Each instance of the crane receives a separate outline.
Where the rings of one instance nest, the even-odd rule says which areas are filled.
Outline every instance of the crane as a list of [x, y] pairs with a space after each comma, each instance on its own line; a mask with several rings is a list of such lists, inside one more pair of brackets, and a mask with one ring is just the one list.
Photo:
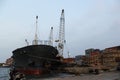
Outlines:
[[35, 33], [35, 37], [33, 41], [33, 45], [38, 45], [38, 38], [37, 34], [38, 24], [38, 16], [36, 16], [36, 28]]
[[51, 29], [49, 39], [49, 45], [53, 46], [53, 27], [51, 27]]
[[59, 39], [57, 40], [58, 44], [57, 48], [58, 48], [59, 53], [60, 54], [58, 55], [63, 57], [64, 46], [65, 40], [65, 22], [64, 13], [64, 9], [62, 9], [62, 11], [60, 19], [59, 33]]

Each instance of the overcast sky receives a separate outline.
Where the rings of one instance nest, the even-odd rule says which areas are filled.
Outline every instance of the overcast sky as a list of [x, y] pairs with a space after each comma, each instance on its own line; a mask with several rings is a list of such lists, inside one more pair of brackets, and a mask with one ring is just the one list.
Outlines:
[[[31, 43], [34, 38], [35, 26], [35, 16], [38, 15], [39, 17], [39, 25], [38, 23], [39, 29], [39, 39], [48, 39], [50, 31], [50, 27], [53, 26], [54, 28], [54, 39], [57, 39], [58, 35], [60, 19], [61, 10], [64, 9], [65, 11], [65, 37], [67, 42], [65, 46], [66, 52], [69, 51], [71, 56], [73, 57], [77, 55], [85, 54], [85, 50], [89, 48], [97, 48], [102, 50], [103, 49], [109, 47], [116, 46], [120, 45], [120, 36], [119, 38], [120, 30], [120, 0], [0, 0], [0, 62], [3, 62], [12, 55], [12, 51], [16, 49], [21, 47], [26, 46], [25, 39], [26, 39]], [[64, 52], [64, 56], [68, 55]]]

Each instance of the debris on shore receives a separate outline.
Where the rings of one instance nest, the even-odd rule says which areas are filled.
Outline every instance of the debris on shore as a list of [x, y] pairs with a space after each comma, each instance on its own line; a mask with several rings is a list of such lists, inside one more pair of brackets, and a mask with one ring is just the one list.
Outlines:
[[65, 67], [63, 70], [64, 72], [69, 73], [76, 74], [76, 75], [89, 73], [90, 68], [88, 67]]

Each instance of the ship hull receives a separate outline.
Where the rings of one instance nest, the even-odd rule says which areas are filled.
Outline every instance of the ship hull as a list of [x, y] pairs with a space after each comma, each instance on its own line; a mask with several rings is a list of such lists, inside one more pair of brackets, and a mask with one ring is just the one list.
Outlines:
[[20, 48], [19, 48], [13, 51], [13, 55], [14, 63], [13, 65], [16, 70], [22, 73], [29, 75], [40, 75], [46, 73], [50, 73], [48, 72], [52, 71], [56, 70], [60, 63], [59, 59], [57, 58], [59, 57], [55, 57], [59, 54], [58, 53], [57, 49], [51, 46], [47, 45], [30, 45], [32, 46], [28, 46]]

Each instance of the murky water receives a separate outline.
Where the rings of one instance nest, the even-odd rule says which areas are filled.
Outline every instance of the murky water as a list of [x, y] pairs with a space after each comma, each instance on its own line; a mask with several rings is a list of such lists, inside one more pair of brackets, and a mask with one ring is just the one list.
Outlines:
[[9, 80], [9, 68], [0, 68], [0, 80]]

